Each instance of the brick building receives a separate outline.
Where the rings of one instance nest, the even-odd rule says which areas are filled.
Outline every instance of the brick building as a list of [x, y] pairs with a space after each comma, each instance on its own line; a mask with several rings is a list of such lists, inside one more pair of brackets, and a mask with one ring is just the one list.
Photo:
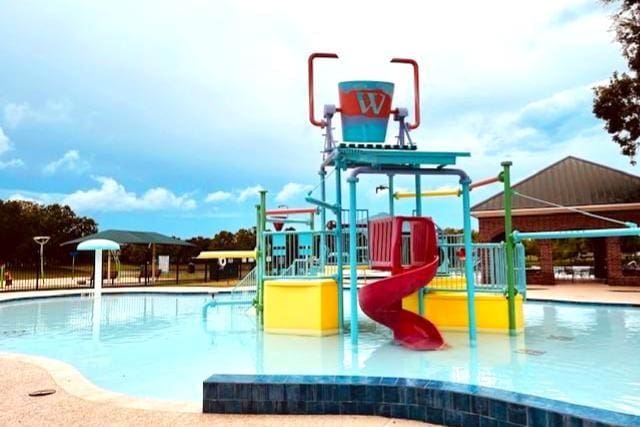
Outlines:
[[[519, 193], [567, 207], [573, 208], [622, 221], [640, 224], [640, 177], [592, 162], [570, 156], [557, 162], [516, 184], [512, 188]], [[556, 231], [582, 229], [618, 228], [623, 225], [591, 217], [560, 207], [555, 207], [515, 195], [513, 201], [513, 226], [515, 230], [531, 232], [540, 231]], [[593, 239], [593, 270], [595, 277], [611, 285], [640, 285], [640, 277], [630, 275], [623, 268], [621, 238], [617, 237]], [[504, 223], [503, 194], [502, 192], [472, 207], [471, 212], [479, 221], [479, 241], [484, 242], [504, 241]], [[549, 240], [539, 240], [539, 255], [540, 269], [528, 272], [528, 283], [549, 284], [555, 283], [553, 267], [553, 242]]]

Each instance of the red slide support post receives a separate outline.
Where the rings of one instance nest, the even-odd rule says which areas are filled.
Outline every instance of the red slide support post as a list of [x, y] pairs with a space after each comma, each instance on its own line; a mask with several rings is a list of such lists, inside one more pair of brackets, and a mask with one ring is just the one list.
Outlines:
[[414, 116], [415, 114], [414, 121], [412, 124], [407, 125], [410, 130], [413, 130], [419, 127], [421, 118], [420, 107], [420, 101], [419, 78], [419, 68], [418, 64], [415, 60], [407, 58], [394, 58], [389, 62], [394, 63], [401, 63], [408, 64], [412, 65], [413, 69], [414, 93]]
[[319, 58], [330, 58], [337, 59], [338, 55], [334, 53], [312, 53], [308, 59], [308, 85], [309, 107], [309, 119], [312, 125], [322, 128], [326, 127], [326, 121], [323, 119], [318, 121], [315, 117], [314, 102], [314, 74], [313, 63], [314, 59]]

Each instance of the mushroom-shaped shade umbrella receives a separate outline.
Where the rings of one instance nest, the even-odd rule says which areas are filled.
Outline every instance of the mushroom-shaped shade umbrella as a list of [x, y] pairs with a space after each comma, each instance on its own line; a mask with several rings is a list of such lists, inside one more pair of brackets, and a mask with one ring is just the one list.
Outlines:
[[103, 239], [92, 239], [81, 242], [77, 245], [77, 250], [82, 251], [109, 250], [119, 250], [120, 248], [119, 244], [111, 240]]
[[116, 250], [120, 249], [119, 244], [113, 241], [105, 239], [89, 239], [78, 244], [77, 250], [82, 251], [95, 251], [94, 278], [94, 289], [96, 292], [100, 292], [102, 285], [102, 250]]

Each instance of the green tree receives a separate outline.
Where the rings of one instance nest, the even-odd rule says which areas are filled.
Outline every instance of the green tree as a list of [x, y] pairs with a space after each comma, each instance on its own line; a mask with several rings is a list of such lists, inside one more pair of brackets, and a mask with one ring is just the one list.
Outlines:
[[38, 247], [33, 240], [33, 236], [46, 235], [52, 237], [45, 247], [46, 261], [60, 263], [69, 261], [70, 246], [60, 246], [61, 243], [78, 237], [97, 232], [97, 223], [91, 218], [77, 216], [70, 207], [56, 204], [44, 205], [23, 201], [0, 201], [0, 262], [6, 262], [35, 263], [38, 258]]
[[239, 229], [235, 234], [235, 248], [239, 250], [251, 250], [255, 248], [256, 244], [256, 238], [255, 227], [250, 229]]
[[613, 17], [617, 41], [622, 45], [622, 53], [627, 62], [629, 71], [620, 73], [615, 71], [607, 84], [594, 88], [595, 95], [593, 107], [595, 116], [605, 121], [605, 128], [612, 136], [613, 141], [620, 146], [623, 155], [630, 157], [632, 164], [636, 164], [635, 158], [640, 135], [640, 0], [601, 0], [605, 3], [621, 2], [621, 8]]
[[235, 249], [235, 235], [229, 231], [223, 230], [216, 234], [211, 241], [209, 249], [214, 250], [231, 250]]

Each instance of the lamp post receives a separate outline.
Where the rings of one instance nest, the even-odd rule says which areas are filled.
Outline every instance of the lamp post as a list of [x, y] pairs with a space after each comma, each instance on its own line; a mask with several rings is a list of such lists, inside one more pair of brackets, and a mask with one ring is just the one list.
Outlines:
[[[44, 283], [44, 273], [43, 252], [43, 248], [46, 243], [50, 240], [50, 236], [37, 236], [33, 237], [33, 239], [40, 247], [40, 278], [41, 276]], [[38, 283], [36, 283], [36, 288], [38, 285]]]

